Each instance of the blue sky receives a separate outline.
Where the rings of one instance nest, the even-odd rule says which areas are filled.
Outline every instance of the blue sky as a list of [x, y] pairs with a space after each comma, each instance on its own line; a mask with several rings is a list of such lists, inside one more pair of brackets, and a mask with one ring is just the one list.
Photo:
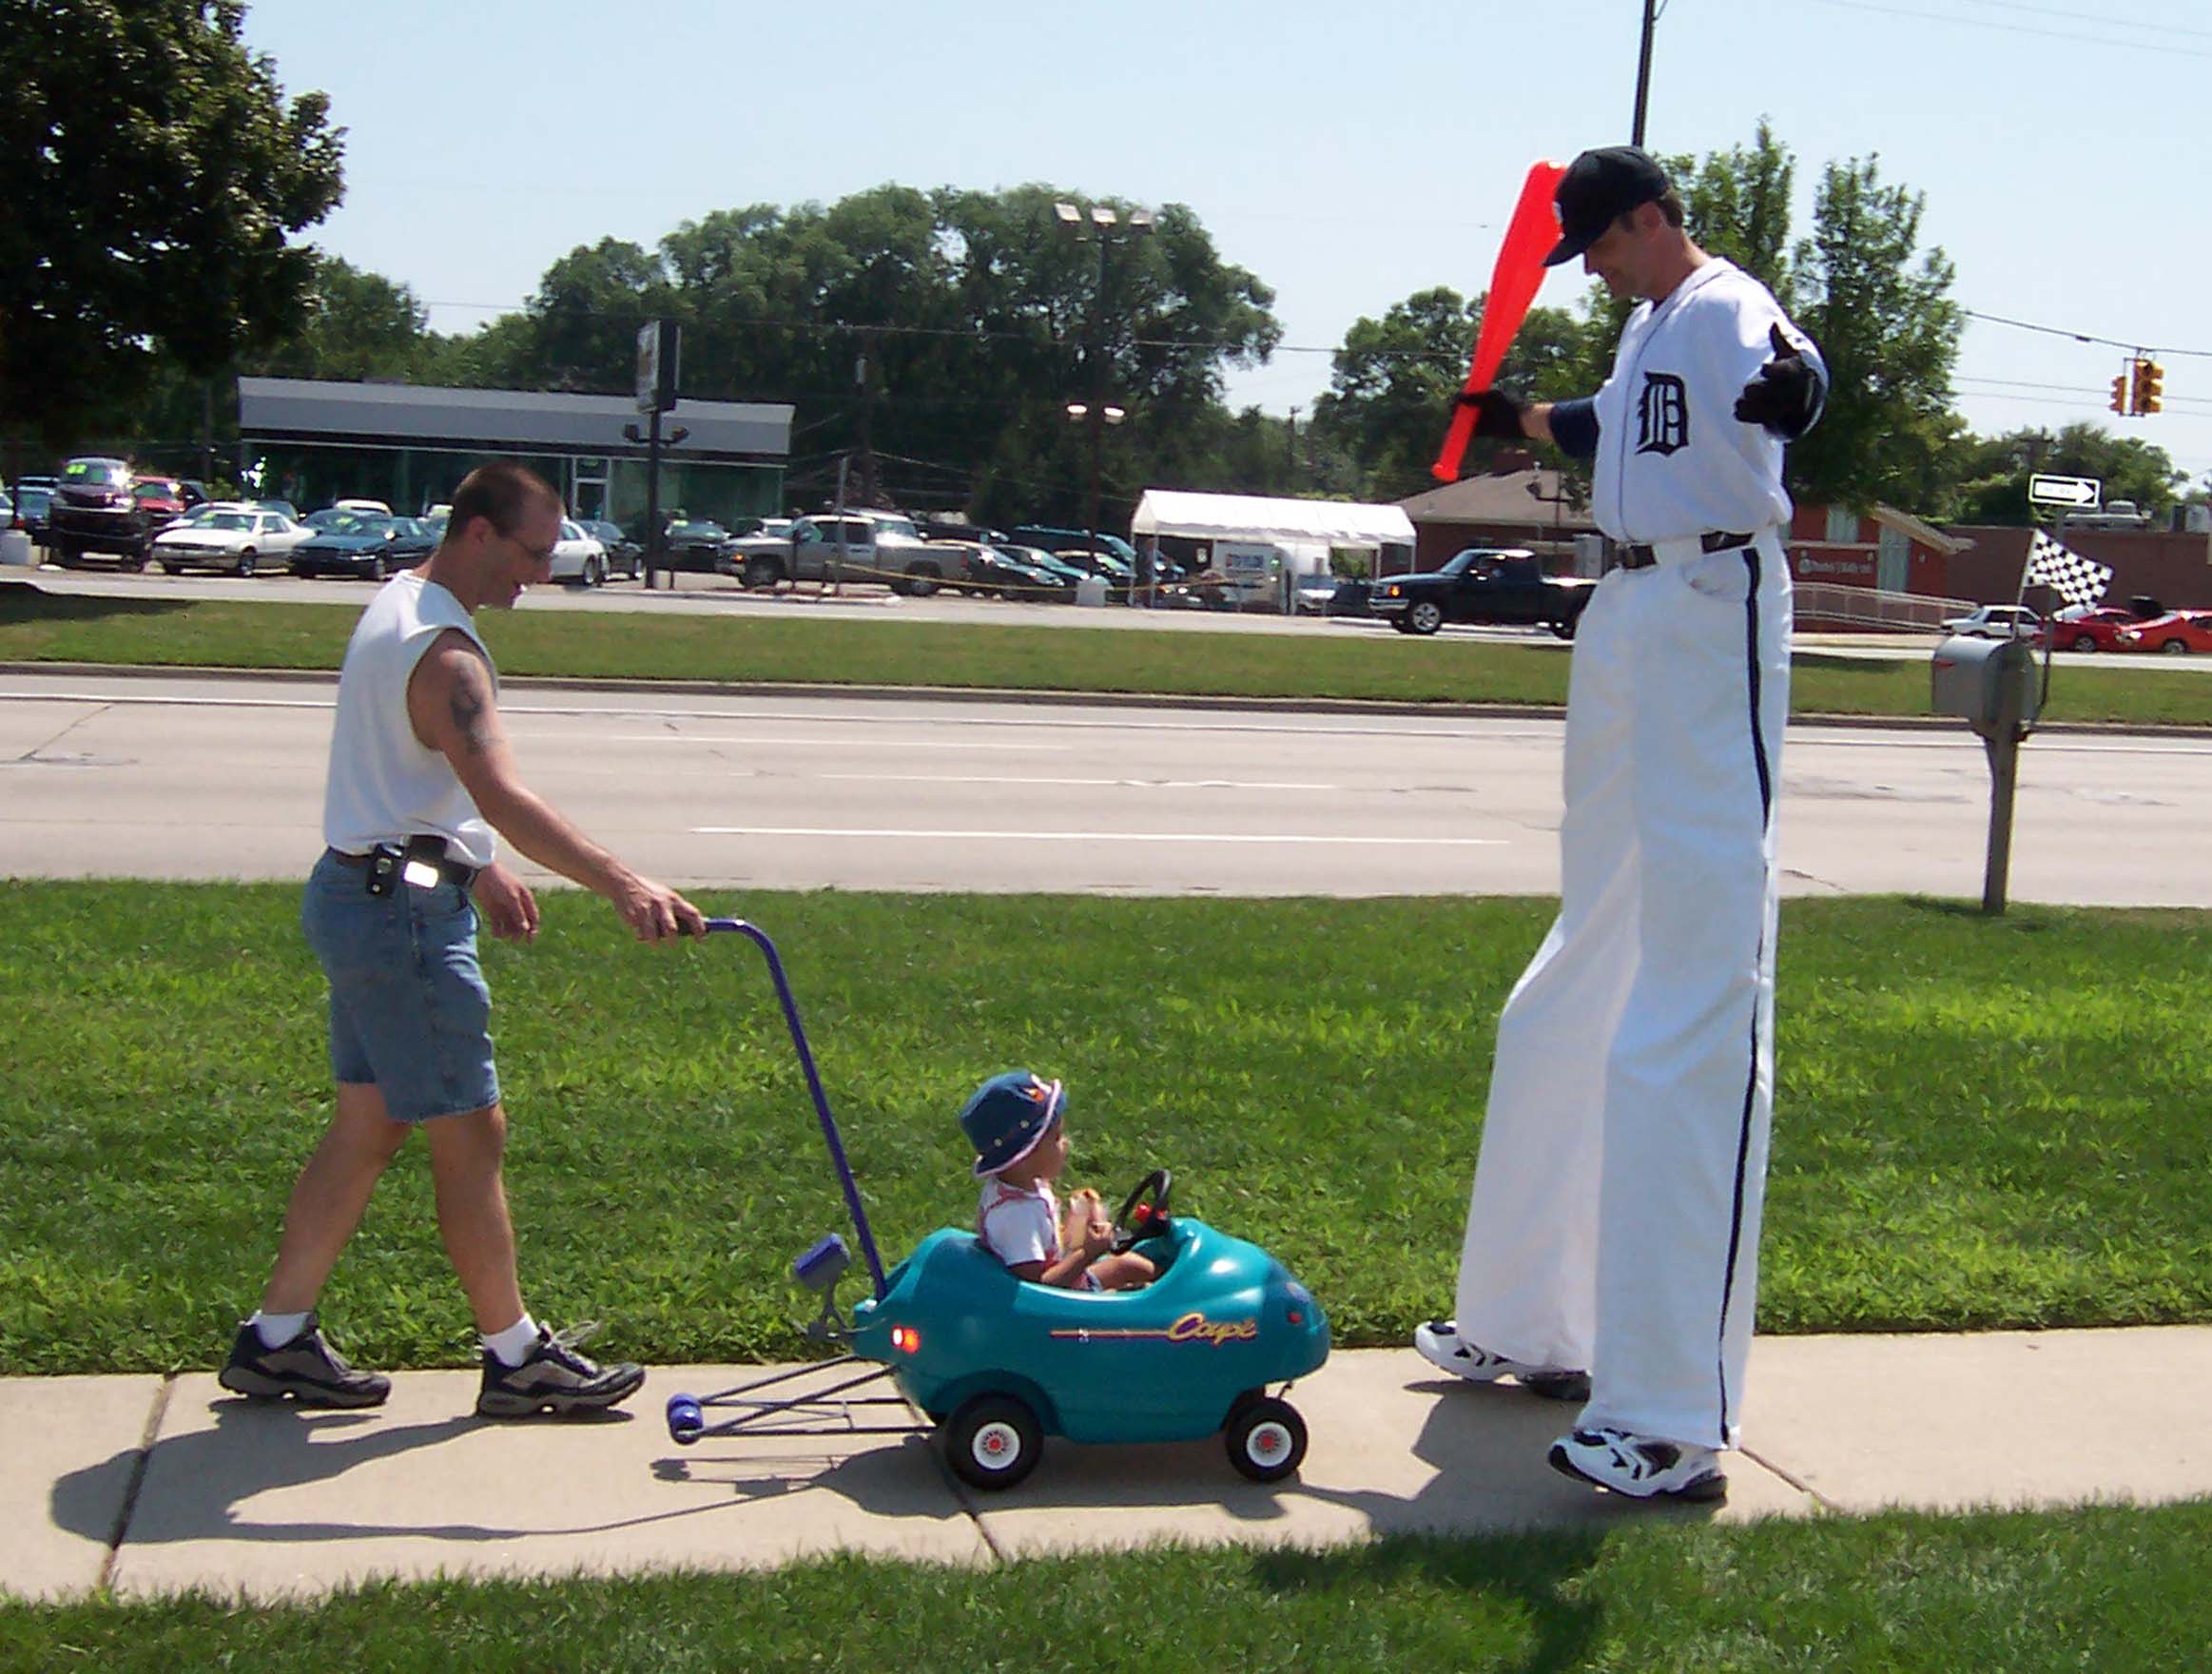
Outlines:
[[[439, 330], [463, 330], [529, 296], [547, 264], [609, 234], [645, 243], [717, 207], [831, 200], [884, 182], [992, 188], [1030, 182], [1196, 209], [1224, 254], [1274, 286], [1287, 346], [1265, 368], [1231, 375], [1232, 401], [1309, 412], [1347, 326], [1431, 283], [1480, 291], [1527, 164], [1629, 137], [1641, 0], [1539, 0], [1517, 6], [1221, 0], [799, 6], [670, 0], [635, 8], [500, 0], [257, 0], [245, 29], [291, 91], [323, 88], [346, 128], [347, 203], [311, 236], [325, 248], [413, 286]], [[2123, 348], [1974, 321], [1963, 340], [1958, 408], [1978, 432], [2096, 419], [2162, 446], [2197, 479], [2212, 469], [2212, 322], [2203, 318], [2212, 238], [2201, 183], [2212, 6], [2194, 0], [2116, 0], [2108, 16], [2077, 0], [1668, 0], [1659, 21], [1646, 136], [1654, 150], [1699, 152], [1748, 142], [1762, 113], [1796, 156], [1799, 231], [1825, 162], [1877, 153], [1885, 177], [1926, 192], [1924, 237], [1955, 262], [1957, 301], [1977, 312], [2163, 351], [2167, 413], [2125, 421], [2104, 411]], [[1539, 302], [1571, 306], [1584, 282], [1573, 268], [1549, 280]]]

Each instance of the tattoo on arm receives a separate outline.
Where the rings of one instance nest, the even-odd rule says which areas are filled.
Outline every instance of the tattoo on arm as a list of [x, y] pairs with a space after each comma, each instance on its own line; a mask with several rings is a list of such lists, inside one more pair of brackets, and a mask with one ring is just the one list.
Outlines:
[[456, 673], [449, 700], [450, 714], [471, 755], [480, 755], [490, 748], [495, 735], [487, 699], [481, 686], [481, 671], [471, 658]]

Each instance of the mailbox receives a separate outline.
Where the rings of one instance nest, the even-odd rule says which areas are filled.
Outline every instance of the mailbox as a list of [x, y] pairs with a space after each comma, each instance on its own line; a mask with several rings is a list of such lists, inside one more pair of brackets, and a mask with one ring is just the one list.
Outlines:
[[1937, 713], [1961, 717], [1987, 736], [1993, 736], [2008, 725], [2025, 728], [2033, 724], [2040, 711], [2041, 677], [2032, 645], [2023, 638], [1996, 640], [1953, 635], [1943, 640], [1934, 652], [1931, 669], [1931, 706]]

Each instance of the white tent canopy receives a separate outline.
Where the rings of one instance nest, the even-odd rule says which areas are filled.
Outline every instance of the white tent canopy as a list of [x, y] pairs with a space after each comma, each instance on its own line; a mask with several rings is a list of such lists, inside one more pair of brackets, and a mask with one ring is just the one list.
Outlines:
[[1405, 510], [1395, 504], [1367, 504], [1146, 489], [1138, 504], [1132, 524], [1133, 538], [1164, 535], [1210, 540], [1272, 542], [1293, 547], [1376, 549], [1386, 545], [1414, 546], [1416, 534]]

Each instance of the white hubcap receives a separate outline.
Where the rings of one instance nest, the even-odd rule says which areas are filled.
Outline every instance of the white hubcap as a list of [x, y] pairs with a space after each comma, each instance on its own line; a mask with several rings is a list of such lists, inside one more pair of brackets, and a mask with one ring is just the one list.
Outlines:
[[1279, 1422], [1269, 1422], [1253, 1427], [1246, 1443], [1248, 1454], [1254, 1463], [1263, 1466], [1273, 1466], [1288, 1456], [1291, 1450], [1291, 1439], [1288, 1429]]
[[997, 1470], [1010, 1467], [1019, 1455], [1021, 1447], [1019, 1431], [1011, 1425], [1001, 1422], [995, 1422], [980, 1428], [971, 1442], [971, 1452], [977, 1463], [987, 1469]]

